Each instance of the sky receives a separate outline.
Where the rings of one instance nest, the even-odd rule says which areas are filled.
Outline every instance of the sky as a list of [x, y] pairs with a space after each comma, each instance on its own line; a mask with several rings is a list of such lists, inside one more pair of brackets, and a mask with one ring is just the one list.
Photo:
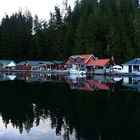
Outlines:
[[[22, 9], [23, 13], [25, 10], [29, 10], [31, 13], [33, 18], [35, 14], [37, 14], [39, 18], [40, 19], [44, 20], [44, 19], [48, 20], [50, 16], [50, 12], [52, 11], [53, 13], [54, 9], [54, 6], [57, 5], [61, 8], [62, 8], [62, 4], [64, 0], [0, 0], [0, 21], [5, 15], [5, 13], [9, 15], [10, 16], [14, 13], [19, 11], [19, 9]], [[76, 0], [68, 0], [68, 5], [69, 3], [72, 7], [73, 8], [75, 1]]]

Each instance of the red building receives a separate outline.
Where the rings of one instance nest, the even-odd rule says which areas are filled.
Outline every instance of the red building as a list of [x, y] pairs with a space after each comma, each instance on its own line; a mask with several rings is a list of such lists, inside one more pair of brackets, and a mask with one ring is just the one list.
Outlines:
[[98, 59], [92, 54], [88, 54], [86, 55], [76, 55], [70, 56], [68, 61], [66, 63], [67, 69], [70, 70], [83, 71], [88, 72], [92, 72], [102, 74], [110, 70], [110, 65], [111, 67], [114, 62], [113, 63], [112, 59]]

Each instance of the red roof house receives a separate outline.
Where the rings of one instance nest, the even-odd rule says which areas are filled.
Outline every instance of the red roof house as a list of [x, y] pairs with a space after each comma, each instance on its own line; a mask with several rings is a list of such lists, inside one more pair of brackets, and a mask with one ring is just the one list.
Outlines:
[[88, 54], [86, 55], [76, 55], [70, 56], [68, 62], [67, 60], [66, 65], [71, 64], [87, 64], [89, 61], [94, 60], [96, 59], [94, 55], [92, 54]]
[[99, 69], [98, 70], [98, 72], [96, 71], [98, 73], [99, 71], [100, 75], [101, 74], [105, 73], [105, 69], [109, 67], [109, 66], [113, 64], [114, 63], [110, 60], [112, 59], [98, 59], [92, 54], [87, 54], [85, 55], [76, 55], [70, 56], [68, 61], [66, 63], [67, 69], [81, 70], [85, 70], [87, 73], [87, 71], [90, 72], [88, 71], [92, 72], [96, 69], [99, 68], [99, 67], [101, 68], [100, 72]]

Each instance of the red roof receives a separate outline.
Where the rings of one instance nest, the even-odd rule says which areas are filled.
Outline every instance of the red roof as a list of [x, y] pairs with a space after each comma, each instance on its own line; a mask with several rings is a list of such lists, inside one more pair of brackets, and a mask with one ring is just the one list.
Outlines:
[[104, 66], [109, 63], [110, 59], [99, 59], [97, 60], [90, 60], [87, 64], [87, 66]]
[[87, 83], [89, 83], [89, 85], [93, 85], [99, 89], [102, 90], [110, 90], [110, 89], [106, 84], [94, 81], [95, 80], [87, 80]]
[[94, 91], [95, 88], [92, 89], [89, 85], [88, 83], [84, 83], [84, 87], [80, 90], [89, 91]]
[[[76, 55], [70, 56], [74, 58], [80, 57], [84, 59], [83, 60], [81, 63], [85, 63], [85, 65], [88, 61], [93, 55], [94, 54], [89, 54], [85, 55]], [[70, 63], [69, 59], [66, 63], [66, 64], [70, 64]], [[79, 62], [74, 62], [74, 64], [77, 64]]]

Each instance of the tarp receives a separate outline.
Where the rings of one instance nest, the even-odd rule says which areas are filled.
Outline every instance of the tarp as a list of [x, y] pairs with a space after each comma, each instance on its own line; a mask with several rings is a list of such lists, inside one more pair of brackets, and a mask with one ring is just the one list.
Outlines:
[[13, 67], [17, 65], [13, 62], [9, 62], [11, 63], [5, 65], [5, 67]]

